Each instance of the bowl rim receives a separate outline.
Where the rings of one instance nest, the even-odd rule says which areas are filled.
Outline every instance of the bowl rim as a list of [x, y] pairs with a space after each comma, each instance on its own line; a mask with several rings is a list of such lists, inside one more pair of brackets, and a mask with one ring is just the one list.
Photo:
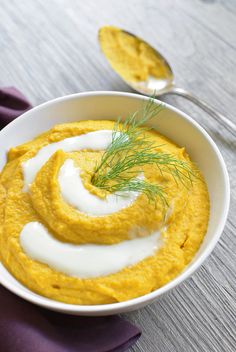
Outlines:
[[[193, 264], [164, 286], [154, 291], [139, 297], [129, 300], [121, 302], [101, 305], [76, 305], [53, 300], [35, 293], [27, 288], [28, 292], [12, 283], [6, 278], [0, 277], [0, 283], [6, 288], [20, 297], [30, 302], [48, 309], [55, 310], [65, 313], [88, 315], [95, 315], [99, 314], [104, 315], [114, 314], [133, 310], [137, 307], [145, 305], [177, 286], [191, 276], [202, 264], [211, 253], [218, 241], [223, 231], [226, 222], [229, 209], [230, 199], [230, 185], [228, 172], [223, 158], [216, 144], [207, 132], [192, 118], [187, 114], [167, 103], [154, 99], [158, 103], [163, 103], [166, 107], [179, 115], [186, 120], [203, 135], [212, 148], [216, 155], [219, 163], [222, 170], [224, 183], [224, 209], [218, 224], [213, 238], [209, 243], [206, 248]], [[9, 128], [16, 124], [21, 120], [27, 119], [33, 111], [40, 110], [63, 101], [85, 97], [102, 96], [117, 96], [143, 100], [150, 98], [139, 94], [116, 91], [87, 91], [63, 96], [53, 99], [34, 107], [20, 116], [10, 123], [0, 131], [0, 136], [7, 134]], [[13, 275], [5, 268], [11, 276]]]

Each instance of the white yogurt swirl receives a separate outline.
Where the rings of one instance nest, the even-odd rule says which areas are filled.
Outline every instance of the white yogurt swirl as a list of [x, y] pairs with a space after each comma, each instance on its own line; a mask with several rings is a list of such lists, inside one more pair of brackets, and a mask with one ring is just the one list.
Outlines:
[[67, 159], [64, 163], [60, 169], [58, 178], [62, 197], [68, 203], [74, 207], [78, 210], [85, 213], [90, 216], [101, 216], [111, 214], [120, 210], [127, 207], [133, 203], [138, 196], [140, 192], [123, 192], [120, 194], [116, 193], [110, 194], [104, 199], [101, 198], [91, 193], [85, 188], [80, 176], [81, 170], [77, 167], [74, 166], [74, 161], [71, 159]]
[[153, 255], [159, 248], [162, 243], [160, 236], [160, 232], [154, 232], [151, 236], [120, 242], [122, 243], [111, 245], [102, 245], [88, 244], [78, 245], [63, 243], [54, 238], [43, 225], [38, 222], [31, 222], [25, 225], [20, 235], [20, 243], [25, 253], [31, 258], [45, 264], [54, 269], [65, 274], [81, 278], [92, 278], [109, 275], [117, 272], [125, 268], [135, 264], [149, 256]]
[[[109, 275], [117, 272], [138, 262], [155, 253], [161, 245], [160, 232], [155, 232], [147, 237], [131, 239], [118, 244], [110, 245], [103, 245], [89, 244], [77, 245], [61, 242], [52, 236], [44, 226], [38, 222], [30, 222], [24, 226], [20, 234], [20, 243], [25, 253], [31, 258], [43, 263], [56, 270], [72, 276], [83, 278], [91, 278]], [[66, 159], [59, 171], [58, 180], [62, 197], [64, 201], [71, 205], [77, 210], [84, 213], [89, 216], [103, 216], [111, 214], [129, 206], [135, 201], [139, 194], [138, 192], [123, 192], [123, 195], [111, 194], [104, 199], [90, 193], [84, 186], [80, 176], [81, 169], [75, 166], [73, 159]], [[40, 169], [57, 150], [61, 150], [68, 152], [83, 150], [104, 150], [108, 147], [112, 140], [112, 130], [99, 130], [101, 131], [92, 132], [74, 137], [68, 138], [61, 141], [49, 144], [41, 148], [35, 156], [22, 164], [24, 180], [24, 186], [23, 191], [28, 191], [30, 185], [34, 180], [37, 173]], [[140, 174], [139, 178], [144, 177]]]
[[91, 132], [77, 136], [73, 137], [67, 138], [58, 142], [52, 143], [42, 147], [34, 157], [22, 163], [23, 174], [24, 178], [24, 186], [23, 191], [28, 191], [29, 186], [33, 182], [35, 177], [37, 173], [40, 169], [57, 150], [62, 150], [65, 152], [70, 152], [82, 150], [104, 150], [111, 144], [112, 138], [112, 130], [98, 130], [100, 131]]

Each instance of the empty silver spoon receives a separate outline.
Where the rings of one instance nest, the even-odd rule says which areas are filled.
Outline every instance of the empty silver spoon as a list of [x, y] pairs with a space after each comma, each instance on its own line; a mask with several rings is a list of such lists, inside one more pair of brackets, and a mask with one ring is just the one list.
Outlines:
[[156, 56], [163, 66], [165, 70], [165, 75], [159, 78], [149, 75], [145, 81], [134, 81], [128, 80], [114, 67], [109, 59], [103, 49], [103, 44], [99, 34], [99, 39], [100, 45], [106, 58], [113, 68], [127, 84], [140, 93], [150, 96], [158, 96], [162, 95], [173, 94], [181, 96], [191, 101], [201, 108], [214, 118], [221, 123], [223, 122], [226, 128], [232, 133], [236, 133], [236, 126], [233, 122], [223, 115], [217, 111], [207, 103], [201, 99], [195, 96], [191, 93], [184, 89], [176, 86], [174, 82], [174, 75], [172, 70], [169, 64], [165, 58], [155, 49], [146, 42], [140, 38], [129, 32], [119, 29], [124, 33], [136, 39], [140, 40], [148, 46]]

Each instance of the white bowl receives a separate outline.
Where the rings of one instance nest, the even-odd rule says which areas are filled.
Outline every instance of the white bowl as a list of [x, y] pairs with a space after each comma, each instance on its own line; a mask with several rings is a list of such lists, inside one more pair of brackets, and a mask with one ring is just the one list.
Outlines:
[[[152, 302], [181, 283], [197, 270], [203, 262], [210, 254], [219, 239], [225, 224], [229, 207], [230, 191], [228, 173], [223, 159], [216, 145], [203, 128], [190, 117], [176, 108], [166, 104], [166, 108], [160, 113], [159, 117], [153, 120], [151, 125], [180, 146], [185, 146], [192, 160], [196, 162], [203, 174], [207, 183], [210, 196], [211, 209], [208, 230], [201, 247], [192, 261], [184, 271], [169, 283], [151, 293], [125, 302], [103, 305], [86, 306], [67, 304], [48, 299], [33, 292], [22, 285], [0, 264], [0, 283], [19, 296], [33, 303], [55, 311], [77, 315], [97, 316], [108, 315], [131, 311], [144, 306]], [[136, 94], [117, 92], [89, 92], [66, 96], [48, 102], [32, 109], [21, 116], [11, 123], [0, 132], [0, 144], [1, 152], [0, 169], [4, 166], [8, 149], [32, 139], [39, 134], [49, 129], [55, 124], [90, 119], [115, 119], [119, 116], [124, 116], [137, 110], [146, 98]]]

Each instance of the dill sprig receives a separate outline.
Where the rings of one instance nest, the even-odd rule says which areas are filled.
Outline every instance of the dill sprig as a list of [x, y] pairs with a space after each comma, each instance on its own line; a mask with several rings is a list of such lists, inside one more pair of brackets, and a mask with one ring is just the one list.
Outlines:
[[148, 182], [139, 178], [136, 178], [132, 176], [132, 178], [122, 178], [116, 183], [108, 185], [105, 186], [105, 189], [110, 192], [113, 193], [115, 192], [119, 196], [121, 191], [122, 193], [131, 191], [145, 194], [149, 200], [150, 201], [155, 203], [158, 196], [161, 201], [161, 202], [164, 207], [168, 205], [167, 201], [164, 195], [164, 187], [163, 187], [159, 185]]
[[131, 115], [127, 117], [122, 124], [120, 118], [115, 125], [112, 134], [112, 141], [102, 156], [100, 163], [96, 167], [91, 180], [93, 185], [109, 192], [125, 192], [130, 191], [139, 192], [145, 194], [151, 202], [159, 198], [164, 206], [168, 204], [165, 195], [165, 189], [161, 185], [153, 184], [136, 176], [143, 172], [143, 166], [150, 164], [155, 164], [161, 174], [168, 173], [172, 175], [178, 185], [179, 181], [185, 186], [191, 185], [194, 175], [194, 173], [187, 162], [178, 159], [174, 156], [170, 154], [157, 151], [158, 146], [147, 137], [145, 133], [149, 128], [143, 125], [155, 117], [164, 108], [163, 104], [157, 105], [151, 97], [147, 103], [143, 105], [141, 111], [137, 111]]

